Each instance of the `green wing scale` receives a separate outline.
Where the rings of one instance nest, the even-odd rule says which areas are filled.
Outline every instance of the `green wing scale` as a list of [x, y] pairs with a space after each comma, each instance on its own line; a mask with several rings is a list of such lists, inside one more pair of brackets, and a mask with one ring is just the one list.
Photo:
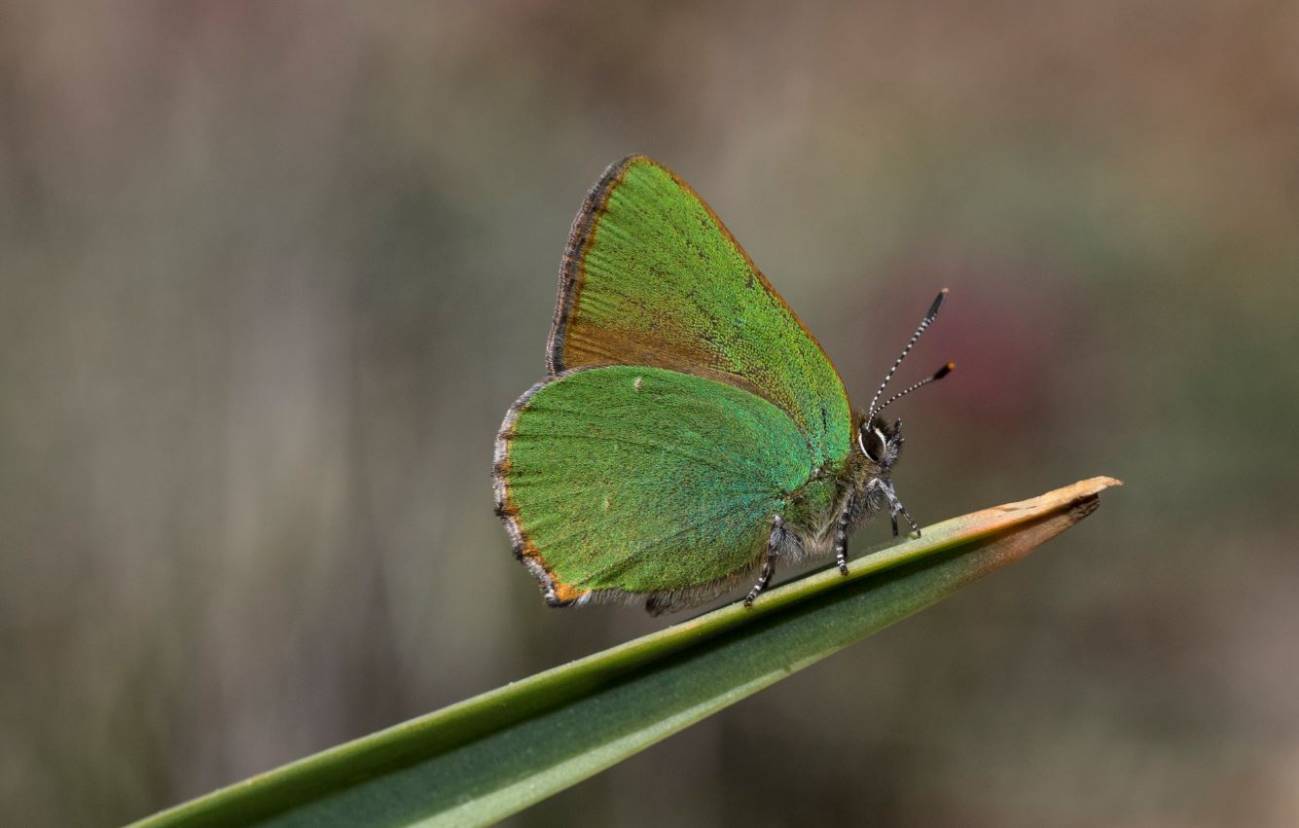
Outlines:
[[612, 165], [588, 196], [574, 223], [560, 275], [560, 289], [547, 349], [548, 377], [512, 405], [496, 441], [496, 503], [520, 558], [540, 581], [548, 603], [561, 606], [601, 599], [650, 596], [660, 604], [686, 605], [716, 594], [760, 566], [775, 514], [826, 511], [851, 448], [852, 416], [844, 384], [825, 353], [713, 212], [678, 176], [642, 155]]
[[548, 368], [552, 374], [576, 367], [616, 364], [651, 365], [715, 379], [762, 396], [786, 412], [809, 439], [820, 463], [839, 460], [848, 454], [851, 441], [851, 410], [842, 380], [819, 344], [763, 275], [713, 211], [675, 174], [645, 156], [632, 156], [610, 167], [590, 194], [575, 221], [561, 271], [560, 292], [548, 346]]
[[771, 518], [808, 479], [813, 463], [805, 438], [787, 415], [765, 400], [739, 388], [677, 372], [642, 366], [612, 366], [572, 371], [536, 386], [513, 407], [498, 440], [497, 506], [511, 528], [518, 554], [540, 579], [551, 604], [567, 604], [589, 596], [646, 595], [687, 595], [711, 584], [722, 589], [732, 577], [748, 572], [765, 549]]

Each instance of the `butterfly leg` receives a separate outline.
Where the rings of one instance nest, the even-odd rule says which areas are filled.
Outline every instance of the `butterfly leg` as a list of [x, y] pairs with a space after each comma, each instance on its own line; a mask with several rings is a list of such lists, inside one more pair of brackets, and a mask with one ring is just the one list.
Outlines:
[[911, 535], [917, 538], [921, 536], [920, 528], [896, 495], [890, 482], [879, 487], [888, 502], [893, 535], [895, 537], [899, 536], [898, 525], [898, 516], [901, 515], [909, 525], [911, 530]]
[[837, 520], [834, 549], [839, 570], [842, 575], [848, 575], [848, 552], [847, 539], [851, 517], [851, 497], [845, 503]]
[[897, 503], [898, 511], [905, 519], [911, 528], [911, 535], [916, 538], [921, 537], [922, 533], [920, 528], [904, 506], [900, 503]]
[[783, 526], [783, 519], [779, 514], [772, 517], [772, 527], [758, 580], [753, 586], [745, 598], [744, 603], [746, 607], [751, 607], [758, 596], [767, 586], [775, 572], [775, 560], [786, 537], [786, 532]]

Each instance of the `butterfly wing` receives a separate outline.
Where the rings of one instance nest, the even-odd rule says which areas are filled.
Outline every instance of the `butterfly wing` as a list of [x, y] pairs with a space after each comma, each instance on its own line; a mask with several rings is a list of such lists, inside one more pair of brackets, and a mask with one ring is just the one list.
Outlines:
[[842, 460], [850, 452], [851, 410], [842, 380], [819, 344], [762, 274], [712, 210], [674, 173], [644, 156], [632, 156], [610, 167], [590, 194], [575, 221], [564, 260], [556, 312], [548, 344], [548, 367], [552, 374], [579, 367], [617, 364], [657, 366], [719, 380], [764, 398], [785, 412], [809, 440], [817, 466]]
[[681, 605], [713, 596], [760, 563], [770, 531], [770, 519], [810, 477], [814, 465], [806, 440], [789, 416], [767, 401], [735, 386], [678, 372], [643, 366], [615, 366], [571, 371], [533, 386], [509, 411], [497, 439], [495, 468], [497, 509], [507, 525], [519, 557], [541, 581], [548, 602], [554, 605], [630, 595], [666, 597]]

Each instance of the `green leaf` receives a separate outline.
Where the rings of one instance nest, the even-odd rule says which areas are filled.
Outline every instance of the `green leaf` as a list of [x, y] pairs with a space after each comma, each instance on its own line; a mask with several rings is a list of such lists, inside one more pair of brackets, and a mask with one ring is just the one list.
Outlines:
[[283, 825], [469, 825], [495, 822], [580, 781], [824, 657], [942, 599], [985, 574], [1018, 559], [1096, 510], [1099, 492], [1120, 482], [1099, 476], [1027, 500], [977, 512], [927, 527], [922, 535], [852, 561], [847, 578], [831, 567], [764, 593], [750, 610], [736, 603], [298, 761], [144, 819], [136, 826]]

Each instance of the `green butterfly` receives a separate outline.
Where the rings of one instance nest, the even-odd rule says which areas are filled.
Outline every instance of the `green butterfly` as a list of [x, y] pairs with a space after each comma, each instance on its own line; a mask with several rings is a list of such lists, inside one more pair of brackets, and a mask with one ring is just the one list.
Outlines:
[[705, 602], [747, 579], [756, 579], [745, 603], [751, 604], [772, 577], [776, 562], [833, 551], [846, 575], [848, 535], [866, 516], [887, 507], [896, 536], [898, 515], [919, 531], [895, 494], [889, 475], [903, 447], [900, 422], [886, 423], [879, 415], [893, 400], [948, 373], [951, 365], [880, 404], [882, 393], [906, 354], [935, 317], [946, 291], [939, 294], [864, 412], [853, 413], [842, 380], [827, 355], [707, 204], [678, 175], [638, 154], [611, 165], [590, 193], [575, 219], [561, 269], [558, 300], [547, 345], [547, 378], [532, 387], [509, 409], [496, 439], [494, 468], [496, 508], [509, 533], [517, 556], [540, 582], [547, 604], [558, 607], [608, 600], [641, 599], [652, 614]]

